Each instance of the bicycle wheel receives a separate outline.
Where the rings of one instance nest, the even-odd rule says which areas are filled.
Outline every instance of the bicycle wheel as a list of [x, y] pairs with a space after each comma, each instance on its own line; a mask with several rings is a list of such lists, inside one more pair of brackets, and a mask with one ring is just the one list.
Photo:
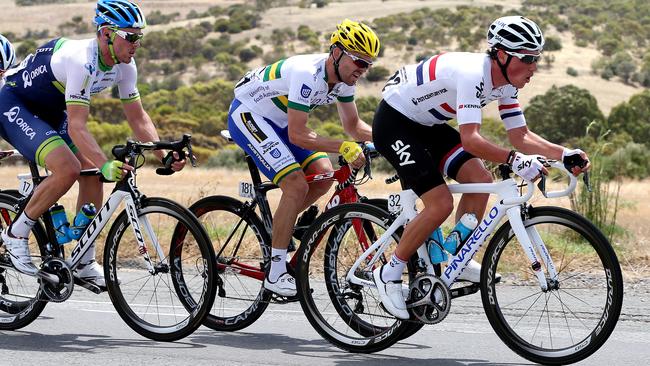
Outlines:
[[[399, 340], [401, 335], [412, 323], [398, 320], [384, 310], [374, 285], [365, 286], [351, 283], [346, 280], [346, 275], [356, 260], [386, 229], [391, 219], [388, 212], [367, 204], [345, 204], [325, 212], [310, 227], [304, 237], [298, 254], [299, 262], [296, 279], [301, 305], [309, 321], [319, 334], [336, 346], [348, 351], [366, 353], [379, 351], [388, 347]], [[373, 266], [363, 262], [354, 275], [372, 283], [372, 270], [387, 261], [399, 240], [399, 232], [392, 234], [390, 245]], [[410, 262], [408, 274], [404, 274], [405, 283], [416, 274]], [[323, 238], [327, 238], [327, 242], [323, 243]]]
[[[14, 269], [9, 254], [3, 245], [0, 251], [0, 330], [15, 330], [27, 326], [39, 316], [47, 304], [47, 299], [40, 289], [40, 286], [36, 277], [23, 274]], [[29, 238], [30, 253], [34, 255], [32, 259], [36, 266], [40, 267], [42, 259], [43, 249], [48, 242], [46, 232], [38, 221], [31, 232]], [[18, 198], [2, 193], [0, 197], [0, 231], [8, 227], [15, 218], [18, 208]]]
[[217, 331], [235, 331], [247, 327], [253, 323], [263, 314], [271, 299], [271, 292], [264, 290], [262, 283], [266, 269], [270, 264], [270, 256], [271, 240], [262, 222], [255, 212], [236, 199], [225, 196], [210, 196], [197, 201], [190, 208], [205, 228], [210, 238], [217, 257], [217, 269], [220, 276], [219, 291], [209, 315], [205, 319], [204, 325]]
[[[499, 229], [489, 244], [484, 257], [481, 279], [481, 290], [483, 305], [490, 323], [497, 334], [512, 350], [530, 361], [545, 364], [565, 364], [579, 361], [594, 353], [606, 340], [613, 331], [620, 314], [623, 297], [623, 285], [620, 267], [613, 249], [601, 232], [585, 218], [571, 211], [555, 207], [542, 207], [529, 209], [529, 218], [523, 222], [530, 236], [542, 241], [548, 250], [558, 272], [558, 279], [546, 278], [551, 290], [542, 292], [534, 272], [508, 222]], [[494, 283], [491, 274], [502, 273], [502, 281]], [[547, 274], [546, 265], [542, 264]]]
[[[213, 304], [218, 277], [212, 249], [207, 235], [193, 214], [175, 202], [160, 198], [142, 199], [138, 214], [139, 228], [132, 228], [126, 210], [119, 215], [110, 230], [104, 252], [104, 268], [108, 292], [117, 312], [132, 329], [145, 337], [160, 341], [174, 341], [189, 335], [200, 326]], [[154, 270], [150, 272], [143, 256], [147, 252]], [[136, 235], [144, 240], [146, 248], [139, 248]]]

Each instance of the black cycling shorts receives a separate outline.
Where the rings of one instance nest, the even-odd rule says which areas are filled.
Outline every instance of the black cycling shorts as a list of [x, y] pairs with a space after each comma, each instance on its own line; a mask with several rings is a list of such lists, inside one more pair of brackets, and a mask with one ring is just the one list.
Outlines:
[[396, 170], [400, 177], [404, 189], [411, 189], [419, 196], [442, 184], [446, 184], [443, 175], [455, 179], [460, 167], [466, 162], [475, 157], [463, 149], [459, 132], [447, 124], [438, 124], [431, 126], [426, 126], [413, 121], [396, 110], [382, 100], [377, 108], [373, 122], [373, 141], [377, 150], [387, 159]]

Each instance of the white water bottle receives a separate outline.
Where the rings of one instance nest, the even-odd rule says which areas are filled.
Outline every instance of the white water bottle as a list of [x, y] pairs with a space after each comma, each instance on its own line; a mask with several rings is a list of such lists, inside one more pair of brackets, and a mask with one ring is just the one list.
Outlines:
[[453, 255], [455, 255], [458, 247], [464, 242], [478, 225], [478, 222], [475, 215], [472, 213], [465, 213], [462, 217], [445, 240], [443, 245], [446, 251]]

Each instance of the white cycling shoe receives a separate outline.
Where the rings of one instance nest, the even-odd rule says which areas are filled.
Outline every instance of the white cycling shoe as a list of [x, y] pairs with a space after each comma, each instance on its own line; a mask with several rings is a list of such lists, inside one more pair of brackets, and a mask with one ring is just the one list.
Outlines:
[[410, 318], [410, 315], [407, 310], [403, 291], [402, 280], [384, 282], [380, 275], [384, 266], [377, 268], [373, 271], [373, 278], [378, 290], [380, 299], [385, 309], [391, 314], [399, 319], [405, 320]]
[[[479, 263], [472, 259], [458, 277], [457, 280], [460, 281], [466, 281], [478, 284], [480, 281], [481, 266]], [[501, 274], [497, 273], [496, 272], [494, 282], [500, 282]]]
[[11, 261], [17, 271], [27, 274], [35, 274], [39, 271], [33, 263], [30, 255], [28, 239], [24, 238], [16, 238], [8, 234], [9, 227], [2, 231], [1, 237], [10, 256]]
[[93, 259], [89, 263], [81, 264], [76, 269], [74, 276], [82, 280], [83, 281], [88, 282], [100, 287], [105, 287], [106, 285], [104, 274], [103, 267], [100, 265]]
[[297, 296], [297, 290], [295, 280], [288, 272], [286, 272], [279, 276], [278, 280], [272, 283], [268, 278], [268, 274], [265, 278], [263, 284], [264, 288], [276, 294], [287, 297]]

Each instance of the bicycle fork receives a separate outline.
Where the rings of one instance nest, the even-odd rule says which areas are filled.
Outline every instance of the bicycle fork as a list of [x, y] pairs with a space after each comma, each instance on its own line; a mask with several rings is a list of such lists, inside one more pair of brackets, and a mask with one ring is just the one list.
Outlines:
[[146, 264], [148, 270], [152, 275], [156, 273], [156, 269], [153, 265], [146, 246], [142, 232], [143, 227], [149, 237], [156, 252], [161, 259], [167, 257], [163, 251], [160, 245], [149, 220], [144, 216], [139, 214], [139, 210], [137, 209], [133, 200], [131, 197], [126, 197], [125, 200], [127, 213], [138, 247], [138, 251], [142, 256]]
[[[547, 248], [537, 230], [532, 226], [526, 228], [523, 223], [520, 205], [507, 209], [507, 213], [511, 227], [530, 263], [530, 268], [534, 273], [538, 280], [541, 289], [545, 292], [549, 290], [549, 282], [544, 271], [544, 266], [540, 263], [540, 259], [545, 264], [548, 271], [550, 281], [556, 282], [558, 277], [558, 273]], [[542, 253], [539, 257], [537, 253]]]

